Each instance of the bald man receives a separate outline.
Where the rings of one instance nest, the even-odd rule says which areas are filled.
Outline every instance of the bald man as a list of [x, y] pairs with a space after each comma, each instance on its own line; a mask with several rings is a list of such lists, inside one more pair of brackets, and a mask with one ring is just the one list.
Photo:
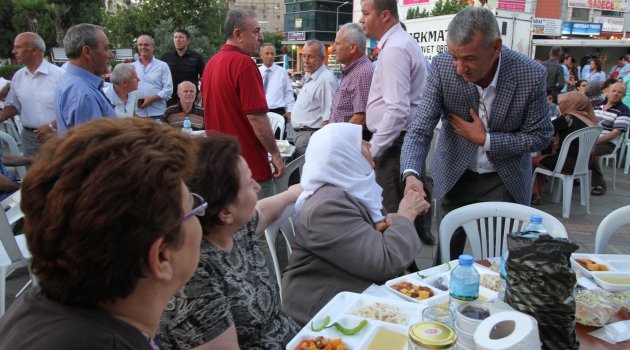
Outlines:
[[196, 87], [191, 81], [182, 81], [177, 88], [177, 94], [179, 101], [178, 103], [167, 108], [164, 114], [164, 118], [171, 126], [181, 127], [186, 116], [190, 118], [193, 130], [204, 130], [204, 110], [194, 105], [196, 97]]
[[23, 129], [21, 136], [24, 156], [33, 157], [38, 153], [43, 141], [48, 134], [56, 131], [56, 120], [54, 99], [57, 86], [65, 71], [58, 67], [44, 60], [45, 44], [43, 40], [38, 34], [30, 32], [19, 33], [15, 38], [12, 52], [18, 62], [25, 66], [16, 72], [12, 80], [10, 89], [5, 102], [5, 108], [0, 111], [0, 122], [19, 114]]

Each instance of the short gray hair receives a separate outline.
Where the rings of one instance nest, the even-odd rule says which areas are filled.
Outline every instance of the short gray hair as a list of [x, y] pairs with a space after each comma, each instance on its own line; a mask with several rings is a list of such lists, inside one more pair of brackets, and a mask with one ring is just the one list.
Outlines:
[[25, 32], [23, 33], [18, 34], [21, 35], [25, 35], [28, 39], [27, 38], [27, 43], [32, 46], [36, 46], [41, 52], [43, 56], [44, 55], [46, 47], [45, 43], [41, 36], [36, 33], [30, 32]]
[[562, 47], [558, 46], [552, 46], [550, 50], [550, 56], [555, 57], [560, 57], [562, 53]]
[[448, 32], [447, 37], [449, 41], [456, 45], [464, 45], [470, 43], [478, 32], [483, 36], [485, 45], [487, 48], [491, 47], [495, 39], [500, 38], [501, 35], [497, 21], [492, 11], [487, 9], [468, 6], [461, 10], [451, 21], [448, 26]]
[[185, 84], [189, 84], [193, 86], [193, 89], [194, 87], [196, 91], [196, 87], [195, 84], [189, 81], [182, 81], [182, 82], [178, 84], [177, 88], [177, 92], [179, 92], [181, 88], [182, 89]]
[[121, 84], [123, 80], [128, 79], [135, 73], [135, 68], [133, 64], [127, 63], [121, 63], [116, 65], [112, 72], [111, 76], [111, 80], [112, 84], [116, 85]]
[[153, 37], [147, 34], [142, 34], [137, 38], [140, 39], [142, 37], [147, 37], [149, 40], [151, 45], [154, 46], [155, 46]]
[[236, 28], [244, 29], [248, 18], [256, 18], [256, 13], [252, 10], [240, 8], [234, 8], [229, 11], [226, 17], [223, 29], [224, 35], [226, 40], [233, 37], [233, 33]]
[[358, 23], [348, 23], [341, 26], [339, 32], [343, 32], [345, 39], [347, 43], [356, 43], [358, 47], [359, 51], [364, 53], [366, 48], [366, 38], [362, 28]]
[[99, 30], [103, 32], [103, 28], [99, 26], [87, 23], [83, 23], [71, 27], [65, 35], [63, 40], [64, 48], [67, 57], [71, 59], [76, 59], [80, 57], [82, 49], [86, 45], [91, 48], [97, 47], [96, 36]]
[[321, 41], [314, 39], [312, 40], [310, 40], [305, 43], [304, 47], [309, 46], [316, 45], [317, 47], [318, 53], [319, 53], [321, 57], [325, 57], [325, 50], [324, 46]]
[[269, 47], [268, 46], [273, 48], [275, 54], [276, 50], [275, 45], [273, 43], [269, 42], [266, 42], [261, 45], [260, 49], [261, 53], [262, 51], [265, 47]]

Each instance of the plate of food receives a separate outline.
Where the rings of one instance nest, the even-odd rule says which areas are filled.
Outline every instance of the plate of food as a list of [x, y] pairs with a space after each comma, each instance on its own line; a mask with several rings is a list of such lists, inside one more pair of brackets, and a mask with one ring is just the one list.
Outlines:
[[606, 271], [615, 271], [602, 257], [605, 255], [591, 254], [585, 254], [573, 253], [570, 259], [572, 266], [584, 276], [589, 278], [593, 278], [591, 272]]
[[385, 283], [387, 290], [406, 300], [419, 303], [422, 303], [446, 292], [429, 285], [413, 274], [409, 274], [395, 279], [390, 280]]
[[399, 300], [346, 292], [342, 292], [337, 295], [316, 314], [313, 318], [287, 345], [286, 350], [323, 349], [330, 343], [329, 349], [341, 349], [356, 350], [363, 349], [374, 350], [378, 349], [407, 350], [409, 326], [421, 320], [422, 305]]

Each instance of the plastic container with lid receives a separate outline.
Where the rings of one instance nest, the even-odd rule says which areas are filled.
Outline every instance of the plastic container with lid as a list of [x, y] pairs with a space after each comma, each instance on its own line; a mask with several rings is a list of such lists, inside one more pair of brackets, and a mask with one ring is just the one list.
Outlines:
[[469, 255], [460, 255], [459, 260], [459, 264], [450, 272], [449, 303], [449, 308], [453, 314], [456, 314], [457, 307], [461, 304], [477, 300], [479, 296], [480, 275], [473, 265], [473, 257]]
[[430, 322], [420, 322], [412, 325], [409, 330], [409, 350], [443, 349], [454, 350], [457, 342], [457, 336], [453, 329], [439, 322], [428, 321]]

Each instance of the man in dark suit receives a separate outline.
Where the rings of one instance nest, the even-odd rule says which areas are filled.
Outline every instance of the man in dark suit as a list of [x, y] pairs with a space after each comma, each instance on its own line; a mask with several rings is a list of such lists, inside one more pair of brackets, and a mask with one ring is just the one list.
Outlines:
[[[442, 215], [462, 206], [478, 202], [491, 201], [514, 202], [529, 205], [531, 198], [531, 153], [543, 149], [552, 141], [553, 127], [547, 115], [545, 69], [530, 59], [503, 46], [498, 25], [492, 12], [484, 8], [466, 7], [449, 23], [447, 40], [448, 52], [433, 58], [431, 74], [416, 115], [405, 136], [401, 157], [401, 170], [405, 191], [412, 189], [424, 194], [424, 187], [420, 180], [425, 158], [437, 123], [442, 117], [442, 128], [432, 166], [435, 199], [441, 200]], [[458, 229], [451, 241], [451, 258], [462, 253], [466, 238], [463, 229]], [[439, 248], [435, 263], [440, 263]]]

